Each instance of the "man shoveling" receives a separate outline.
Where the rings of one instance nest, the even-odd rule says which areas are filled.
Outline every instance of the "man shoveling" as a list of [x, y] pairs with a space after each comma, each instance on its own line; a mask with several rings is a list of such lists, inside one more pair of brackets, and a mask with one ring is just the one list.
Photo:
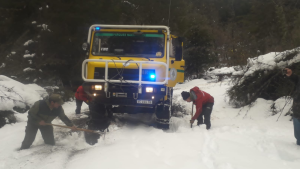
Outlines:
[[33, 106], [31, 108], [28, 113], [28, 120], [25, 132], [25, 137], [22, 143], [21, 149], [28, 149], [32, 144], [35, 139], [38, 129], [39, 129], [41, 133], [44, 140], [45, 144], [54, 145], [55, 145], [54, 135], [53, 132], [53, 127], [50, 125], [46, 125], [52, 122], [56, 117], [59, 117], [66, 125], [71, 127], [72, 131], [77, 129], [65, 114], [63, 109], [61, 105], [63, 104], [63, 101], [60, 95], [56, 94], [52, 94], [49, 98], [48, 100], [42, 100], [35, 102]]
[[[184, 100], [188, 102], [194, 102], [192, 103], [196, 105], [196, 112], [195, 114], [190, 121], [191, 124], [193, 124], [196, 118], [198, 120], [197, 125], [206, 124], [206, 128], [207, 130], [210, 129], [211, 125], [210, 118], [212, 111], [214, 103], [214, 98], [209, 94], [205, 92], [200, 90], [198, 87], [195, 87], [191, 89], [190, 92], [183, 91], [181, 94], [183, 99]], [[203, 116], [204, 118], [204, 123], [203, 122]]]

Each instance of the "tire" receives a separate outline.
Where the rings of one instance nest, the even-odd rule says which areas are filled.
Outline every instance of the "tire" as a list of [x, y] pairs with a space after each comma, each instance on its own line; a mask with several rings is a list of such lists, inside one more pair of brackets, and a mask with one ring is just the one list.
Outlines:
[[[84, 132], [84, 134], [86, 142], [87, 143], [91, 145], [93, 145], [97, 143], [98, 143], [98, 139], [100, 138], [100, 135], [92, 133]], [[88, 129], [93, 130], [92, 128], [88, 127]]]
[[164, 129], [169, 129], [169, 125], [171, 116], [172, 108], [172, 104], [173, 88], [172, 90], [171, 88], [166, 101], [160, 105], [157, 105], [156, 110], [156, 122], [157, 128]]
[[100, 130], [102, 131], [109, 127], [110, 123], [110, 116], [111, 114], [107, 112], [109, 111], [108, 107], [102, 104], [91, 104], [90, 106], [89, 104], [90, 112], [89, 120], [87, 123], [89, 128], [93, 129], [94, 130]]
[[157, 128], [162, 129], [169, 129], [170, 114], [170, 110], [169, 106], [167, 106], [159, 105], [158, 107], [157, 105], [156, 114], [156, 122]]
[[[103, 131], [109, 127], [110, 123], [110, 118], [109, 118], [107, 113], [106, 106], [102, 104], [97, 104], [99, 105], [94, 104], [90, 104], [89, 106], [90, 110], [89, 118], [87, 122], [86, 122], [88, 130], [98, 130]], [[88, 144], [93, 145], [97, 143], [99, 138], [100, 138], [100, 135], [96, 134], [90, 133], [85, 132], [85, 139]]]

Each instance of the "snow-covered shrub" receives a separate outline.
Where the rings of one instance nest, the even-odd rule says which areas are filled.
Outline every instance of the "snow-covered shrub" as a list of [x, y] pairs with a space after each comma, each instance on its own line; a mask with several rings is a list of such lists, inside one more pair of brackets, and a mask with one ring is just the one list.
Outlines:
[[0, 75], [0, 126], [11, 123], [13, 123], [17, 120], [14, 117], [14, 113], [16, 112], [20, 113], [24, 113], [37, 101], [43, 98], [44, 95], [47, 94], [45, 90], [41, 87], [35, 84], [29, 84], [25, 85], [17, 81], [2, 75]]
[[294, 84], [284, 75], [282, 70], [287, 67], [291, 68], [295, 74], [300, 75], [300, 55], [299, 48], [295, 48], [297, 49], [278, 53], [271, 53], [253, 58], [248, 59], [247, 69], [241, 74], [239, 78], [236, 78], [234, 82], [234, 86], [228, 90], [227, 94], [229, 95], [231, 104], [237, 107], [248, 105], [253, 102], [258, 98], [263, 98], [269, 100], [275, 100], [281, 97], [286, 96], [291, 96], [294, 88]]
[[186, 115], [188, 114], [185, 107], [183, 105], [175, 103], [173, 103], [172, 106], [172, 116], [177, 117], [183, 117], [181, 116]]

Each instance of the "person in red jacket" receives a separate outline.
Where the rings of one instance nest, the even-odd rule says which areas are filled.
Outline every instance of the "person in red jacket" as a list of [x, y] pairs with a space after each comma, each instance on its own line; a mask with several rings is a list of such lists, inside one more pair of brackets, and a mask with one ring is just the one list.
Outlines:
[[76, 111], [75, 109], [76, 114], [80, 114], [81, 112], [81, 108], [83, 101], [87, 103], [88, 105], [92, 100], [90, 96], [89, 98], [89, 96], [84, 90], [83, 86], [79, 86], [75, 94], [76, 102]]
[[[181, 94], [183, 99], [184, 100], [188, 102], [194, 102], [192, 103], [196, 105], [196, 112], [195, 114], [190, 121], [191, 123], [192, 125], [197, 118], [197, 125], [206, 124], [206, 128], [207, 130], [210, 129], [211, 125], [210, 118], [212, 111], [214, 103], [214, 98], [209, 94], [201, 90], [197, 87], [195, 87], [191, 89], [190, 92], [183, 91]], [[204, 118], [204, 123], [203, 122], [203, 116]]]

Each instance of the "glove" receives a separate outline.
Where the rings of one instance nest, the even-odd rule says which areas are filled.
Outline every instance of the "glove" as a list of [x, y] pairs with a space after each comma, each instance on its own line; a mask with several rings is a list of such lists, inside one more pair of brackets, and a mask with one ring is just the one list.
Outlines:
[[192, 124], [193, 124], [195, 120], [191, 119], [190, 122]]
[[39, 122], [39, 125], [44, 126], [47, 124], [42, 120]]

